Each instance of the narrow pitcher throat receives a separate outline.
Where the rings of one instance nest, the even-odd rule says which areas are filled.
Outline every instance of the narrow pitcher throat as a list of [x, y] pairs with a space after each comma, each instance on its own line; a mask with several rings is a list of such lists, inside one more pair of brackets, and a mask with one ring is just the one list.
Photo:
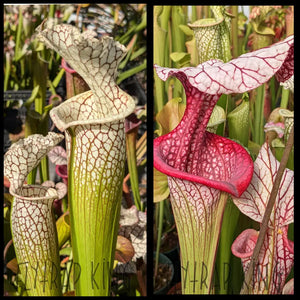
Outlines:
[[206, 141], [206, 134], [207, 136], [206, 128], [215, 105], [219, 97], [216, 95], [207, 95], [199, 92], [197, 93], [191, 93], [191, 95], [187, 96], [187, 105], [186, 110], [182, 119], [178, 126], [163, 139], [160, 146], [162, 157], [166, 164], [179, 171], [198, 175], [195, 166], [201, 164], [201, 150]]

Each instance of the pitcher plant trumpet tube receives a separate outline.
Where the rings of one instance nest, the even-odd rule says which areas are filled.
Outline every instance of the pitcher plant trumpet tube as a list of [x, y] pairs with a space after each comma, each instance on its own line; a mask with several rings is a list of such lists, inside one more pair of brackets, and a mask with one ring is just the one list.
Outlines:
[[83, 296], [110, 296], [111, 273], [113, 265], [119, 222], [126, 149], [124, 123], [125, 117], [131, 114], [135, 107], [134, 100], [117, 86], [115, 82], [118, 64], [126, 53], [126, 48], [118, 42], [109, 37], [95, 38], [93, 32], [87, 31], [81, 34], [77, 28], [69, 25], [52, 25], [48, 22], [41, 24], [38, 30], [40, 40], [60, 54], [67, 62], [88, 84], [91, 90], [72, 97], [51, 111], [50, 116], [58, 129], [65, 132], [68, 161], [68, 190], [71, 230], [71, 238], [74, 260], [77, 270], [75, 270], [75, 294]]
[[[217, 244], [227, 193], [239, 197], [247, 188], [251, 180], [253, 172], [253, 162], [247, 151], [240, 145], [230, 140], [206, 131], [207, 125], [214, 107], [219, 98], [222, 94], [241, 93], [254, 89], [267, 81], [275, 74], [279, 82], [284, 82], [292, 76], [294, 71], [293, 58], [293, 35], [284, 40], [269, 47], [245, 54], [226, 63], [215, 59], [203, 63], [195, 67], [187, 67], [179, 69], [166, 68], [155, 65], [157, 75], [164, 81], [171, 76], [177, 77], [184, 86], [187, 100], [187, 105], [183, 118], [177, 127], [169, 133], [154, 140], [154, 168], [168, 176], [171, 201], [179, 236], [179, 240], [181, 249], [187, 249], [181, 252], [181, 262], [183, 262], [181, 273], [183, 282], [182, 287], [184, 294], [210, 293]], [[210, 236], [212, 228], [216, 232]], [[194, 274], [201, 276], [195, 279]]]
[[[249, 294], [279, 294], [281, 293], [294, 262], [294, 243], [288, 239], [288, 224], [294, 223], [294, 171], [285, 169], [273, 210], [268, 223], [268, 228], [264, 240], [263, 245], [259, 253], [258, 262], [254, 269], [252, 283], [248, 288]], [[250, 184], [246, 191], [238, 198], [233, 198], [234, 202], [242, 213], [262, 224], [263, 218], [277, 172], [279, 167], [279, 163], [275, 158], [270, 149], [267, 143], [264, 143], [254, 164], [254, 173]], [[232, 253], [237, 257], [241, 258], [245, 274], [249, 267], [251, 258], [258, 236], [258, 232], [253, 229], [245, 229], [236, 239], [232, 245]]]
[[55, 189], [36, 185], [24, 185], [24, 181], [31, 170], [35, 168], [50, 149], [63, 139], [63, 135], [54, 133], [50, 133], [45, 137], [38, 134], [33, 135], [12, 145], [5, 155], [4, 162], [4, 173], [10, 182], [10, 194], [14, 197], [12, 206], [11, 217], [11, 231], [20, 274], [19, 275], [29, 296], [61, 296], [60, 263], [57, 235], [53, 210], [53, 201], [59, 197]]

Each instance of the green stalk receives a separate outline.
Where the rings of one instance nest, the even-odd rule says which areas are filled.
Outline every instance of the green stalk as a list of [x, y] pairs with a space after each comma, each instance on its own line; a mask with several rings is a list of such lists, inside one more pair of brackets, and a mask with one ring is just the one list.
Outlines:
[[[106, 296], [110, 295], [111, 274], [114, 261], [114, 256], [119, 223], [122, 188], [122, 184], [124, 173], [124, 154], [122, 150], [113, 160], [110, 154], [114, 155], [115, 152], [113, 144], [108, 143], [105, 148], [110, 149], [108, 153], [102, 152], [95, 156], [95, 147], [88, 146], [94, 144], [101, 144], [103, 136], [100, 132], [98, 138], [96, 132], [87, 133], [92, 125], [88, 126], [78, 125], [73, 129], [69, 128], [67, 138], [70, 142], [70, 156], [68, 168], [68, 188], [70, 215], [71, 231], [71, 237], [74, 260], [74, 283], [76, 295], [93, 296], [99, 295]], [[110, 137], [122, 138], [125, 145], [124, 135], [120, 130], [114, 135], [111, 131]], [[91, 139], [82, 145], [82, 138], [80, 132], [86, 132], [84, 136]], [[102, 131], [107, 127], [104, 124]], [[95, 168], [96, 165], [101, 167]]]
[[258, 143], [256, 144], [262, 145], [264, 141], [264, 106], [265, 88], [265, 84], [264, 84], [259, 87], [256, 90], [257, 93], [254, 105], [254, 111], [253, 130], [252, 134], [253, 140], [253, 142]]
[[[34, 101], [35, 101], [35, 111], [41, 115], [43, 115], [46, 101], [47, 80], [48, 74], [48, 68], [47, 63], [42, 60], [38, 57], [38, 53], [34, 53], [32, 59], [33, 57], [33, 86], [39, 86], [39, 89]], [[46, 117], [44, 114], [43, 118], [40, 118], [36, 128], [37, 132], [32, 132], [31, 134], [35, 133], [39, 133], [47, 136], [48, 128], [48, 122], [49, 118], [47, 113]], [[41, 160], [40, 167], [40, 177], [41, 183], [48, 180], [49, 178], [48, 160], [46, 156]], [[34, 178], [34, 175], [29, 174], [29, 178]]]
[[159, 258], [161, 241], [163, 227], [164, 209], [164, 200], [162, 201], [160, 201], [156, 208], [158, 208], [158, 215], [159, 213], [158, 221], [157, 242], [156, 247], [155, 260], [154, 279], [154, 283], [157, 274]]
[[[166, 32], [168, 31], [169, 20], [171, 13], [172, 6], [164, 6], [162, 9], [161, 13], [159, 15], [159, 23], [162, 29]], [[164, 59], [168, 59], [167, 57], [163, 57]]]
[[247, 47], [249, 35], [251, 34], [252, 30], [252, 28], [251, 23], [249, 23], [245, 26], [247, 26], [246, 28], [246, 32], [244, 38], [243, 37], [243, 42], [241, 52], [241, 54], [243, 54], [247, 52]]
[[61, 80], [61, 79], [65, 72], [65, 71], [62, 67], [59, 72], [55, 78], [52, 83], [53, 87], [56, 88]]
[[[170, 52], [184, 52], [186, 51], [185, 44], [185, 34], [179, 29], [179, 25], [186, 24], [186, 17], [183, 13], [182, 7], [178, 6], [172, 6], [171, 13], [171, 31], [172, 51]], [[173, 98], [179, 97], [183, 97], [183, 87], [180, 81], [176, 79], [177, 80], [174, 80]]]
[[55, 17], [55, 13], [56, 5], [55, 4], [51, 4], [50, 6], [49, 4], [49, 16], [50, 18], [54, 18]]
[[21, 49], [21, 40], [23, 24], [23, 16], [21, 7], [19, 7], [18, 24], [16, 36], [16, 41], [15, 50], [14, 61], [19, 55], [19, 53]]
[[218, 294], [228, 294], [229, 282], [230, 277], [234, 276], [231, 269], [231, 246], [234, 239], [234, 234], [237, 226], [240, 213], [238, 209], [234, 204], [231, 198], [229, 198], [226, 205], [225, 209], [222, 223], [222, 227], [220, 235], [220, 239], [217, 258], [216, 265], [217, 273], [219, 276], [219, 282], [220, 286]]
[[[153, 35], [154, 39], [153, 50], [153, 62], [161, 66], [165, 66], [167, 61], [165, 54], [169, 55], [168, 42], [167, 44], [168, 23], [170, 15], [171, 10], [171, 6], [154, 6], [154, 10], [153, 14], [154, 19], [153, 24]], [[156, 113], [162, 110], [163, 107], [167, 100], [167, 96], [165, 92], [165, 83], [159, 79], [156, 73], [154, 71], [155, 92], [154, 97], [155, 95], [155, 111]], [[163, 46], [164, 51], [163, 52], [161, 45], [165, 45]]]
[[[25, 137], [29, 137], [29, 136], [38, 132], [40, 116], [37, 112], [28, 108], [29, 106], [27, 104], [27, 108], [25, 123]], [[27, 176], [27, 184], [35, 184], [37, 172], [37, 168], [36, 166]], [[31, 102], [30, 98], [28, 103], [27, 102], [25, 103], [28, 104]], [[32, 98], [32, 100], [33, 102], [34, 98]]]
[[285, 108], [285, 110], [288, 106], [289, 94], [289, 92], [290, 94], [289, 89], [282, 88], [281, 102], [280, 105], [281, 108]]
[[192, 23], [196, 21], [197, 19], [197, 7], [196, 6], [192, 6], [191, 19], [191, 21]]
[[142, 64], [139, 65], [124, 72], [119, 75], [117, 80], [117, 84], [119, 84], [124, 80], [129, 77], [135, 75], [137, 73], [142, 71], [146, 69], [147, 65], [147, 60], [145, 59]]
[[229, 136], [231, 139], [235, 139], [240, 141], [245, 147], [248, 147], [249, 133], [249, 101], [244, 99], [243, 99], [241, 104], [238, 106], [232, 111], [227, 115], [229, 130]]
[[49, 178], [49, 174], [48, 161], [48, 157], [44, 157], [41, 161], [41, 162], [39, 166], [40, 181], [41, 183], [47, 181]]
[[37, 96], [35, 99], [35, 110], [42, 115], [43, 113], [43, 109], [45, 105], [46, 99], [47, 79], [48, 72], [47, 69], [47, 64], [38, 57], [37, 53], [36, 52], [34, 56], [33, 54], [33, 66], [34, 64], [33, 71], [33, 86], [35, 86], [39, 85], [39, 91]]
[[133, 53], [132, 54], [130, 57], [130, 61], [134, 60], [135, 59], [141, 55], [145, 53], [146, 53], [147, 49], [147, 47], [145, 46], [143, 47], [141, 47], [138, 49]]
[[232, 13], [234, 17], [232, 20], [231, 32], [232, 44], [232, 50], [233, 58], [235, 58], [239, 56], [238, 36], [238, 6], [232, 6]]
[[135, 205], [139, 211], [142, 211], [142, 207], [139, 190], [139, 182], [137, 166], [136, 144], [136, 140], [138, 131], [138, 127], [135, 127], [127, 132], [126, 135], [126, 144], [128, 169], [129, 169], [131, 187], [134, 199]]
[[273, 76], [269, 81], [269, 85], [271, 100], [271, 110], [274, 110], [276, 107], [276, 92], [275, 81], [275, 77]]
[[9, 82], [10, 75], [11, 69], [11, 58], [9, 53], [6, 53], [5, 68], [4, 87], [4, 91], [7, 91]]

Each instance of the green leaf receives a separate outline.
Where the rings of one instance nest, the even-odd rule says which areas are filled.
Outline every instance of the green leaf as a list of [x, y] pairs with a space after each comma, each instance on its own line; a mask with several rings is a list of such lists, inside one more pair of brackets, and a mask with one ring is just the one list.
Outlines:
[[249, 105], [249, 101], [245, 100], [243, 100], [241, 104], [237, 106], [234, 110], [229, 113], [227, 117], [229, 129], [229, 138], [238, 140], [246, 147], [248, 146], [249, 134], [249, 126], [250, 128], [249, 119], [249, 112], [250, 110]]
[[186, 105], [183, 103], [181, 98], [174, 98], [169, 101], [157, 115], [156, 117], [156, 121], [158, 122], [160, 128], [158, 131], [160, 136], [168, 133], [171, 131], [178, 125], [184, 114], [185, 109]]
[[36, 85], [33, 89], [30, 97], [24, 104], [24, 105], [28, 110], [30, 106], [34, 101], [38, 95], [40, 86], [38, 85]]
[[118, 76], [117, 83], [118, 84], [119, 84], [124, 80], [129, 77], [134, 75], [146, 69], [147, 65], [147, 63], [146, 59], [145, 59], [142, 64], [139, 65], [122, 73]]
[[166, 175], [158, 171], [154, 168], [153, 169], [153, 191], [154, 195], [153, 199], [155, 203], [158, 202], [165, 200], [167, 198], [168, 198], [170, 192], [169, 189], [168, 184], [168, 180]]
[[194, 36], [193, 30], [191, 29], [187, 25], [181, 24], [180, 23], [179, 27], [185, 35], [192, 37]]
[[72, 247], [65, 247], [67, 248], [63, 248], [59, 251], [59, 255], [70, 256], [70, 255], [72, 251]]
[[130, 57], [130, 61], [134, 60], [135, 59], [146, 52], [147, 51], [147, 47], [145, 46], [138, 49], [138, 50], [132, 53]]
[[177, 68], [181, 68], [184, 67], [189, 66], [191, 58], [191, 54], [184, 52], [174, 52], [170, 54], [170, 56], [173, 62], [175, 62]]
[[218, 126], [226, 121], [226, 115], [224, 109], [220, 106], [216, 105], [214, 108], [208, 123], [207, 127], [207, 131], [214, 133], [216, 133]]
[[58, 237], [58, 249], [60, 249], [70, 237], [70, 225], [69, 216], [69, 212], [66, 212], [58, 218], [57, 222], [56, 220], [56, 225]]

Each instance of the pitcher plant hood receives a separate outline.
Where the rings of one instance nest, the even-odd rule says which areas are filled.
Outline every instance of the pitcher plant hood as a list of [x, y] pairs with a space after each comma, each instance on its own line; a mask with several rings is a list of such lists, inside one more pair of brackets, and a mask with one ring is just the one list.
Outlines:
[[24, 183], [27, 176], [40, 162], [43, 157], [58, 143], [63, 140], [64, 136], [53, 132], [49, 132], [47, 136], [45, 136], [38, 134], [34, 134], [13, 144], [5, 154], [4, 159], [4, 174], [8, 179], [10, 183], [10, 192], [16, 193], [22, 188]]
[[229, 193], [235, 196], [240, 196], [247, 188], [251, 180], [253, 172], [253, 163], [251, 157], [243, 147], [229, 139], [207, 132], [206, 128], [214, 106], [222, 94], [243, 93], [266, 83], [274, 74], [279, 82], [286, 82], [294, 74], [294, 56], [293, 51], [294, 39], [292, 35], [287, 38], [269, 47], [264, 48], [243, 55], [226, 63], [215, 59], [203, 63], [195, 67], [187, 67], [179, 69], [167, 68], [155, 65], [156, 73], [164, 82], [171, 76], [178, 77], [185, 89], [187, 106], [183, 118], [177, 127], [168, 134], [154, 139], [154, 167], [161, 172], [171, 176], [200, 183]]
[[133, 112], [135, 105], [133, 98], [119, 88], [115, 82], [117, 75], [117, 68], [120, 62], [126, 53], [126, 47], [115, 41], [110, 37], [95, 38], [95, 32], [88, 30], [82, 33], [76, 27], [65, 24], [53, 25], [50, 21], [45, 21], [37, 28], [38, 34], [38, 38], [50, 48], [59, 53], [75, 71], [79, 73], [92, 90], [81, 94], [76, 97], [72, 97], [73, 101], [66, 101], [57, 109], [52, 109], [51, 118], [56, 121], [56, 125], [60, 130], [64, 130], [74, 122], [80, 121], [81, 124], [88, 123], [103, 123], [110, 122], [124, 118]]

